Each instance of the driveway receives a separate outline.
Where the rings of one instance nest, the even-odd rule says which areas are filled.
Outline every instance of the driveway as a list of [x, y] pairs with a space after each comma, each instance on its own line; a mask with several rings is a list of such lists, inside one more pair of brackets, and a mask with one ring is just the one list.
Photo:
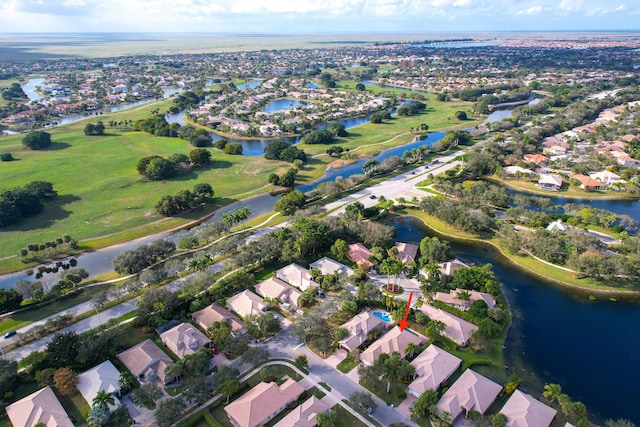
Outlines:
[[154, 410], [150, 410], [145, 407], [134, 404], [130, 397], [127, 395], [120, 399], [120, 400], [126, 407], [134, 421], [134, 426], [155, 426], [155, 423], [151, 424], [148, 424], [155, 420]]

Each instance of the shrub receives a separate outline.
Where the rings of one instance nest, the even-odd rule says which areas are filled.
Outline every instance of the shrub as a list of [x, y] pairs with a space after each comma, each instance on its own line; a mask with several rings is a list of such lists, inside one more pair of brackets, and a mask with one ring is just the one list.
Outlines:
[[23, 145], [27, 148], [34, 150], [37, 150], [49, 147], [51, 144], [51, 136], [48, 132], [35, 131], [33, 132], [29, 132], [22, 140]]
[[6, 162], [11, 161], [15, 160], [14, 159], [11, 153], [1, 153], [0, 156], [0, 161], [4, 161]]

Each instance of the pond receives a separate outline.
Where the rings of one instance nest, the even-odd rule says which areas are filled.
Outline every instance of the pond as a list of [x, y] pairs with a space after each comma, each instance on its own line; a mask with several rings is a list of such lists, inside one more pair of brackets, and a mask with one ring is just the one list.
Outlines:
[[310, 103], [302, 101], [291, 99], [278, 99], [272, 101], [266, 106], [264, 107], [262, 111], [267, 113], [281, 111], [287, 111], [292, 110], [296, 108], [310, 105]]
[[[626, 418], [640, 424], [640, 412], [635, 407], [637, 385], [640, 381], [640, 370], [634, 368], [640, 349], [640, 342], [637, 338], [637, 327], [640, 323], [640, 300], [611, 302], [602, 297], [590, 302], [586, 293], [556, 286], [525, 273], [512, 265], [491, 246], [478, 244], [469, 244], [451, 240], [450, 244], [456, 256], [464, 261], [479, 265], [490, 263], [508, 298], [514, 313], [513, 323], [508, 335], [505, 352], [505, 361], [508, 374], [516, 373], [527, 380], [526, 391], [539, 396], [545, 383], [558, 383], [574, 401], [582, 401], [588, 408], [591, 420], [599, 424], [607, 418]], [[434, 235], [418, 219], [405, 217], [388, 222], [397, 229], [396, 240], [418, 244], [423, 237]]]

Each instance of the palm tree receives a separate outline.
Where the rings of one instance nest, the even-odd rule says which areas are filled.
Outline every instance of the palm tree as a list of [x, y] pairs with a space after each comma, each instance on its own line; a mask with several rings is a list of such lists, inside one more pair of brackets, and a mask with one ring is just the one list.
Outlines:
[[558, 400], [558, 399], [562, 393], [562, 390], [560, 385], [551, 383], [552, 384], [545, 384], [543, 393], [543, 397], [547, 398], [551, 403]]
[[184, 369], [184, 364], [182, 361], [178, 361], [168, 366], [167, 365], [164, 371], [165, 376], [172, 378], [175, 380], [180, 378], [182, 376]]
[[412, 358], [415, 354], [417, 354], [419, 350], [419, 346], [416, 344], [412, 342], [408, 344], [406, 348], [405, 353], [408, 358]]
[[468, 310], [469, 306], [469, 302], [471, 298], [471, 295], [469, 291], [465, 290], [462, 290], [457, 293], [456, 298], [464, 302], [463, 306], [464, 305]]
[[440, 280], [440, 268], [437, 264], [431, 263], [424, 265], [424, 270], [426, 271], [428, 278], [429, 283], [434, 284]]
[[115, 405], [115, 400], [111, 393], [104, 390], [99, 390], [96, 395], [92, 401], [92, 406], [102, 408], [107, 408], [111, 405]]
[[387, 380], [387, 393], [390, 393], [390, 382], [398, 380], [400, 370], [399, 369], [401, 361], [399, 353], [394, 352], [394, 353], [391, 357], [384, 361], [383, 369], [383, 373], [382, 377]]

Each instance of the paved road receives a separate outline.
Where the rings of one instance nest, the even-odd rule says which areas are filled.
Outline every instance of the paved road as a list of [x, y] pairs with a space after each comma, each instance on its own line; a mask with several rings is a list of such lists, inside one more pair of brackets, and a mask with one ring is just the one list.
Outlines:
[[[289, 328], [282, 331], [264, 343], [272, 357], [294, 359], [302, 353], [309, 359], [308, 370], [311, 375], [317, 377], [330, 386], [334, 394], [341, 398], [347, 399], [350, 394], [357, 391], [364, 391], [369, 392], [346, 375], [338, 371], [323, 360], [296, 339], [291, 336]], [[373, 396], [379, 407], [370, 415], [383, 426], [387, 426], [393, 423], [402, 422], [411, 426], [416, 426], [416, 424], [404, 415], [389, 406], [383, 401], [377, 397]]]

